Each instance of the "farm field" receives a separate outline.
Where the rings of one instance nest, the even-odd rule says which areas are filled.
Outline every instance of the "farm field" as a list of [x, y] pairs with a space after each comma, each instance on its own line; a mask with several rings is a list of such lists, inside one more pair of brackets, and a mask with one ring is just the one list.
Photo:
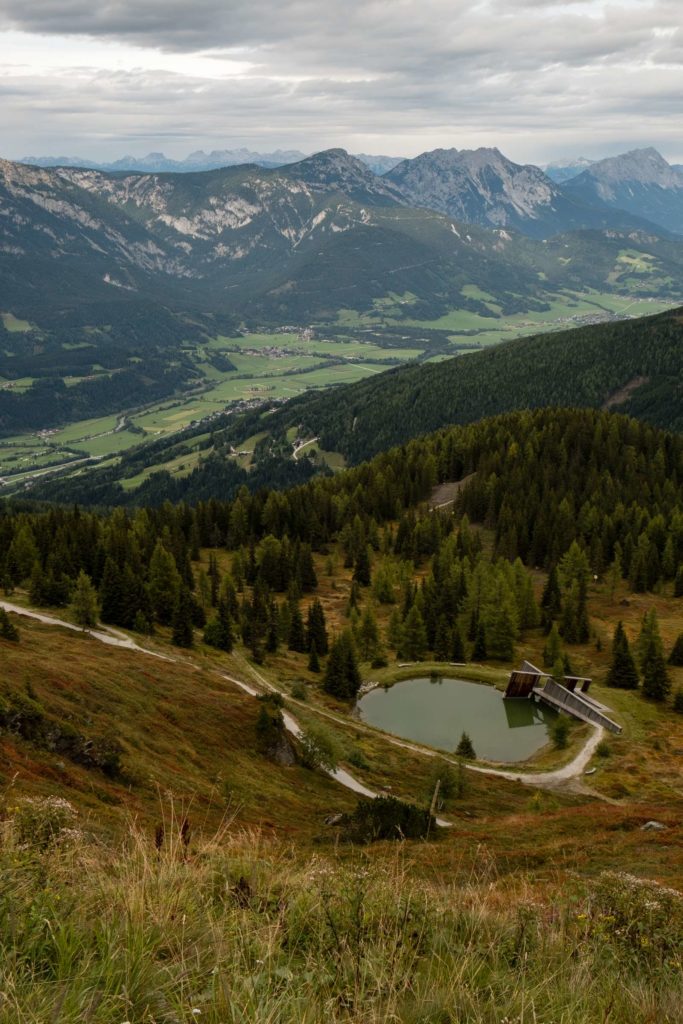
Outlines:
[[[499, 316], [500, 309], [489, 294], [472, 285], [462, 289], [465, 297], [484, 303], [491, 309], [492, 317], [460, 309], [433, 321], [391, 319], [400, 297], [378, 300], [376, 313], [362, 316], [341, 310], [336, 324], [315, 328], [316, 338], [308, 331], [260, 331], [232, 337], [218, 336], [188, 351], [201, 375], [202, 385], [191, 393], [160, 401], [143, 409], [71, 423], [62, 429], [39, 433], [29, 433], [0, 440], [0, 486], [5, 492], [30, 480], [33, 474], [51, 472], [78, 458], [113, 459], [143, 442], [174, 434], [194, 422], [209, 419], [240, 403], [271, 400], [287, 400], [307, 391], [355, 382], [408, 360], [440, 361], [459, 351], [465, 352], [541, 331], [548, 332], [585, 324], [594, 318], [648, 315], [670, 308], [671, 303], [595, 292], [558, 295], [548, 311]], [[2, 314], [4, 325], [15, 332], [29, 327], [10, 314]], [[231, 360], [234, 370], [219, 369], [218, 356]], [[19, 391], [33, 382], [29, 378], [11, 383]], [[173, 472], [189, 473], [190, 462], [184, 461]], [[400, 344], [404, 327], [406, 344]], [[368, 332], [368, 341], [357, 335]], [[387, 346], [381, 344], [386, 330]], [[430, 332], [421, 339], [418, 331]]]

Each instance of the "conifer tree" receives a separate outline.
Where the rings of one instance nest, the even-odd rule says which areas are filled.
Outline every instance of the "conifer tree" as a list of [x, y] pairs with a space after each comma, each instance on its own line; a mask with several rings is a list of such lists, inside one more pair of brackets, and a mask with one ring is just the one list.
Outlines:
[[[178, 602], [178, 596], [181, 585], [181, 581], [173, 555], [167, 550], [162, 541], [158, 539], [150, 560], [149, 573], [149, 594], [153, 613], [158, 622], [164, 625], [171, 625]], [[104, 596], [102, 602], [104, 608]]]
[[113, 558], [107, 557], [100, 583], [99, 594], [101, 610], [100, 614], [102, 622], [117, 625], [124, 625], [126, 616], [125, 607], [125, 599], [122, 576], [116, 563]]
[[221, 599], [218, 603], [216, 617], [206, 625], [204, 632], [204, 642], [216, 648], [228, 653], [233, 649], [234, 644], [234, 640], [231, 621], [226, 602]]
[[472, 760], [476, 759], [476, 753], [472, 741], [467, 732], [463, 731], [455, 751], [456, 755], [463, 758]]
[[484, 624], [480, 622], [477, 631], [472, 652], [472, 660], [477, 661], [487, 660], [487, 648], [486, 633]]
[[665, 700], [671, 689], [671, 682], [666, 666], [661, 638], [658, 625], [656, 610], [652, 609], [644, 618], [638, 645], [642, 678], [642, 689], [643, 695], [653, 700], [660, 702]]
[[683, 633], [680, 633], [677, 638], [670, 653], [668, 661], [670, 665], [678, 667], [683, 666]]
[[352, 579], [361, 586], [366, 587], [371, 584], [371, 570], [367, 544], [363, 543], [360, 547], [355, 559], [354, 568]]
[[550, 572], [543, 591], [541, 599], [541, 606], [544, 611], [551, 618], [558, 616], [561, 612], [562, 602], [557, 569], [554, 565]]
[[305, 653], [307, 648], [305, 636], [304, 624], [300, 608], [298, 603], [292, 606], [288, 639], [288, 648], [293, 651], [301, 653]]
[[77, 578], [71, 601], [71, 612], [76, 623], [86, 629], [96, 625], [98, 616], [98, 610], [97, 593], [89, 576], [81, 569]]
[[424, 621], [418, 606], [414, 603], [403, 624], [401, 647], [401, 655], [409, 661], [416, 661], [423, 660], [427, 649], [427, 636]]
[[328, 651], [328, 640], [324, 610], [319, 599], [315, 598], [309, 607], [307, 615], [306, 630], [306, 643], [309, 650], [314, 642], [318, 655], [326, 655]]
[[615, 629], [612, 647], [612, 660], [606, 680], [607, 685], [624, 689], [636, 689], [639, 684], [639, 677], [635, 662], [631, 654], [626, 633], [620, 620]]
[[557, 623], [553, 623], [545, 645], [543, 651], [543, 664], [545, 668], [552, 668], [561, 656], [561, 642]]
[[19, 640], [19, 632], [11, 620], [8, 614], [4, 608], [0, 608], [0, 639], [16, 642]]
[[683, 597], [683, 565], [682, 563], [676, 574], [674, 584], [674, 597]]
[[464, 663], [466, 659], [465, 645], [461, 629], [457, 622], [453, 626], [451, 637], [450, 659], [456, 663]]
[[323, 687], [326, 692], [342, 700], [352, 700], [357, 696], [361, 683], [361, 678], [357, 663], [353, 642], [350, 631], [346, 630], [332, 643], [324, 677]]
[[379, 646], [379, 633], [375, 616], [371, 607], [368, 603], [365, 608], [356, 631], [358, 650], [362, 661], [373, 661], [377, 655]]
[[190, 648], [193, 644], [192, 601], [190, 592], [186, 586], [181, 585], [178, 591], [175, 607], [172, 618], [172, 643], [179, 647]]
[[308, 665], [308, 670], [314, 673], [320, 673], [320, 665], [315, 642], [313, 641], [310, 647]]

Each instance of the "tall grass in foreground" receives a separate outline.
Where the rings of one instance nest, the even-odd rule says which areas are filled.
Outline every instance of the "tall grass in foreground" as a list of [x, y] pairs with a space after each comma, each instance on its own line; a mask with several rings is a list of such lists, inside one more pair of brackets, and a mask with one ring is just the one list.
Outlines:
[[62, 802], [48, 828], [34, 828], [46, 807], [34, 802], [9, 812], [0, 853], [0, 1021], [5, 1024], [307, 1024], [314, 1022], [437, 1024], [679, 1024], [683, 1018], [683, 896], [625, 875], [605, 875], [592, 884], [576, 882], [553, 903], [536, 901], [531, 884], [510, 884], [482, 875], [463, 887], [441, 877], [428, 884], [412, 878], [404, 847], [334, 855], [330, 851], [305, 860], [300, 852], [258, 834], [227, 828], [209, 840], [190, 841], [177, 821], [155, 838], [132, 829], [119, 849], [106, 848], [71, 828]]

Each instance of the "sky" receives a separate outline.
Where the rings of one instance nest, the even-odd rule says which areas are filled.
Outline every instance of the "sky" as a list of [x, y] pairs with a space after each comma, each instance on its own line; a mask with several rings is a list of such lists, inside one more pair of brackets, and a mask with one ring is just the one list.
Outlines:
[[178, 159], [193, 151], [245, 147], [263, 152], [292, 147], [307, 153], [337, 145], [354, 152], [410, 156], [438, 147], [472, 148], [495, 145], [515, 161], [540, 163], [581, 155], [596, 158], [651, 144], [672, 161], [683, 162], [683, 2], [677, 0], [271, 0], [0, 0], [0, 155], [10, 159], [46, 155], [67, 155], [102, 160], [157, 151]]

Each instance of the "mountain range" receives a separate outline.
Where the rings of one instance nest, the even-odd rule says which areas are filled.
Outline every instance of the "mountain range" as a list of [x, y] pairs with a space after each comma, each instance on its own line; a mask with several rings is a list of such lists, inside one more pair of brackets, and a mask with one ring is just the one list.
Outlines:
[[[223, 167], [251, 164], [269, 168], [279, 167], [305, 159], [306, 155], [299, 150], [278, 150], [264, 153], [243, 148], [214, 150], [208, 153], [202, 150], [194, 151], [182, 160], [172, 159], [159, 152], [151, 152], [143, 157], [127, 155], [110, 162], [98, 162], [87, 158], [67, 156], [29, 156], [22, 158], [19, 162], [41, 167], [77, 167], [110, 171], [156, 172], [161, 173], [171, 172], [178, 173], [211, 170]], [[375, 174], [383, 174], [401, 162], [401, 158], [381, 155], [357, 154], [357, 158], [367, 165]]]
[[[81, 416], [140, 404], [188, 386], [200, 376], [186, 348], [201, 339], [232, 332], [242, 323], [250, 329], [288, 324], [324, 324], [334, 332], [345, 310], [420, 326], [459, 309], [489, 319], [528, 311], [543, 312], [561, 295], [592, 291], [677, 300], [682, 297], [683, 241], [638, 216], [596, 198], [580, 198], [535, 168], [516, 165], [497, 151], [441, 151], [401, 163], [381, 177], [342, 149], [332, 149], [276, 169], [247, 165], [201, 172], [139, 173], [70, 167], [42, 168], [0, 160], [0, 311], [30, 322], [29, 333], [13, 333], [0, 324], [0, 376], [10, 380], [80, 378], [107, 371], [82, 406], [78, 384], [68, 394], [1, 393], [0, 424], [5, 430], [54, 425], [75, 402]], [[652, 161], [642, 160], [641, 180]], [[680, 196], [672, 186], [671, 204]]]

